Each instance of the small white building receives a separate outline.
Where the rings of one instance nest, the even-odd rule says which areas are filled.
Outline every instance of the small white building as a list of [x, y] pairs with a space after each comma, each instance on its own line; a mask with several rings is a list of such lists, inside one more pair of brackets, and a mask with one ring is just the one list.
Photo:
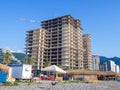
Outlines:
[[119, 73], [120, 72], [120, 68], [119, 65], [115, 64], [115, 62], [111, 60], [109, 60], [101, 64], [100, 65], [100, 70], [103, 71], [111, 71]]
[[31, 71], [32, 73], [32, 65], [23, 64], [21, 65], [17, 65], [11, 66], [12, 70], [12, 76], [13, 78], [22, 79], [30, 79], [32, 74]]
[[110, 60], [108, 62], [107, 60], [107, 65], [108, 71], [112, 71], [115, 72], [115, 67], [116, 65], [114, 61]]
[[115, 70], [118, 74], [120, 72], [119, 67], [119, 65], [117, 65], [115, 66]]

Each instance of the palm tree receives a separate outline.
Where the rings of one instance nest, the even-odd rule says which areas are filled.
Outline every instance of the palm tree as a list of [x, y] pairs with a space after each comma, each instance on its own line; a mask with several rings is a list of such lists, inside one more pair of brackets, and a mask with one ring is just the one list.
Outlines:
[[28, 58], [27, 63], [31, 65], [35, 64], [34, 63], [34, 62], [32, 58]]
[[8, 52], [6, 52], [3, 57], [3, 62], [2, 63], [7, 65], [7, 64], [11, 63], [10, 62], [13, 58], [13, 57], [12, 53]]
[[46, 61], [44, 67], [47, 67], [51, 65], [50, 61]]

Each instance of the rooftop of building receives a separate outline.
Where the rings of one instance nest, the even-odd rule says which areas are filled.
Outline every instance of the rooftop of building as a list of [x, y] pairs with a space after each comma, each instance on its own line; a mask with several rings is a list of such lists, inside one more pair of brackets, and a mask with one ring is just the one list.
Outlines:
[[110, 71], [104, 72], [106, 71], [101, 71], [87, 70], [69, 70], [68, 69], [67, 74], [80, 75], [116, 75], [120, 76], [120, 73], [118, 73]]
[[62, 18], [66, 17], [70, 17], [75, 20], [80, 21], [79, 19], [74, 19], [74, 17], [72, 15], [68, 14], [67, 15], [61, 16], [54, 18], [46, 20], [43, 20], [41, 23], [48, 21], [50, 21]]

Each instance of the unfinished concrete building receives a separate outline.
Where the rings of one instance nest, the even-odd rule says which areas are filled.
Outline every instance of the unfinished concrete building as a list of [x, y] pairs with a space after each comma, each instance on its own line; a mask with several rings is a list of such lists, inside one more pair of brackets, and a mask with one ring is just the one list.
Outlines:
[[82, 28], [80, 26], [80, 21], [78, 19], [74, 19], [72, 16], [68, 15], [64, 16], [48, 20], [44, 21], [42, 21], [42, 28], [43, 28], [48, 31], [50, 32], [49, 43], [49, 55], [48, 59], [51, 63], [52, 64], [61, 64], [63, 68], [66, 68], [67, 67], [71, 69], [75, 68], [79, 68], [79, 69], [83, 67], [83, 55], [82, 48], [83, 50], [82, 45]]
[[[28, 31], [27, 32], [26, 36], [27, 34], [26, 41], [26, 59], [30, 58], [31, 56], [33, 58], [34, 62], [33, 69], [39, 69], [43, 67], [44, 62], [46, 59], [46, 57], [48, 53], [48, 39], [47, 39], [49, 36], [49, 32], [43, 29], [41, 29], [37, 28], [39, 29], [36, 29]], [[27, 61], [26, 62], [27, 64]]]
[[36, 69], [43, 68], [46, 61], [50, 61], [51, 64], [53, 65], [53, 64], [57, 65], [59, 64], [61, 65], [63, 69], [79, 69], [83, 68], [83, 42], [82, 29], [80, 25], [80, 20], [76, 19], [74, 19], [71, 15], [68, 15], [64, 16], [48, 20], [45, 20], [41, 22], [41, 29], [31, 30], [32, 31], [27, 31], [26, 50], [26, 54], [27, 58], [30, 57], [32, 57], [33, 58], [35, 62], [34, 63], [34, 69]]
[[83, 57], [83, 63], [84, 69], [87, 69], [92, 70], [92, 58], [91, 47], [91, 43], [90, 34], [84, 34], [83, 37], [83, 48], [84, 50], [83, 55], [84, 59]]

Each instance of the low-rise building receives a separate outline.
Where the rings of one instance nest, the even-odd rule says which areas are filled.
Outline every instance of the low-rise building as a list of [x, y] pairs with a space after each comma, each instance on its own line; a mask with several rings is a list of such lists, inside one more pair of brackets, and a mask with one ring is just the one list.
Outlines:
[[11, 66], [12, 70], [12, 77], [18, 79], [30, 79], [32, 74], [31, 71], [32, 73], [32, 65], [23, 64], [21, 65], [15, 65]]
[[120, 72], [119, 67], [119, 65], [116, 65], [114, 61], [110, 60], [107, 61], [102, 63], [101, 63], [99, 67], [100, 71], [110, 71], [119, 73]]
[[120, 71], [119, 65], [116, 65], [115, 68], [115, 72], [119, 73]]
[[108, 62], [107, 60], [107, 65], [108, 71], [112, 71], [115, 72], [115, 67], [116, 65], [114, 61], [110, 60]]

